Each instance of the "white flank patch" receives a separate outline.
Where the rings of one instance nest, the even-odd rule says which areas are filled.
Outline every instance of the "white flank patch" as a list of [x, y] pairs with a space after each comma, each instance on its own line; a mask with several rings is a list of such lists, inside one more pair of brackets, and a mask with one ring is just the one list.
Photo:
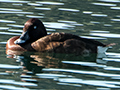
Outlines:
[[97, 48], [98, 53], [105, 53], [109, 47], [105, 47], [99, 46]]

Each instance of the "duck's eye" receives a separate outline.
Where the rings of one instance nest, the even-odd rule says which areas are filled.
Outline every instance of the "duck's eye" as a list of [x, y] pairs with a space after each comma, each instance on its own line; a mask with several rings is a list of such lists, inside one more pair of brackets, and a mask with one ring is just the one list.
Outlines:
[[34, 26], [34, 29], [37, 29], [37, 26]]

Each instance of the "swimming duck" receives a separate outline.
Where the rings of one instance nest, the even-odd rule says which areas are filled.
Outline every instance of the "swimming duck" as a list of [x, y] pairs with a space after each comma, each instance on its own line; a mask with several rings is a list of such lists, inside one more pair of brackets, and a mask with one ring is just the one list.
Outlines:
[[114, 43], [107, 45], [104, 44], [98, 41], [91, 39], [83, 38], [76, 35], [71, 34], [67, 33], [54, 33], [47, 35], [47, 32], [44, 25], [43, 24], [39, 19], [35, 18], [30, 18], [25, 24], [21, 36], [15, 36], [11, 38], [7, 41], [6, 49], [8, 49], [16, 51], [32, 51], [43, 52], [47, 52], [64, 53], [74, 53], [79, 55], [84, 54], [95, 53], [99, 53], [98, 48], [99, 47], [102, 52], [105, 52], [109, 46], [115, 45]]

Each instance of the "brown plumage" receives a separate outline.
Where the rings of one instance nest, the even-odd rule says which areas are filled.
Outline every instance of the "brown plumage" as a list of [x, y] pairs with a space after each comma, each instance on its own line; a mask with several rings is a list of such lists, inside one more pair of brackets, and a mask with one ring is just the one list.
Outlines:
[[31, 19], [29, 19], [25, 24], [24, 29], [23, 27], [23, 32], [21, 36], [17, 36], [13, 37], [12, 38], [8, 40], [6, 47], [7, 49], [19, 51], [30, 51], [47, 52], [64, 53], [71, 53], [80, 54], [97, 53], [97, 47], [100, 46], [105, 47], [110, 45], [106, 45], [100, 42], [96, 41], [92, 39], [88, 39], [79, 37], [79, 36], [67, 33], [53, 33], [49, 35], [48, 36], [45, 28], [43, 24], [40, 20], [33, 18]]

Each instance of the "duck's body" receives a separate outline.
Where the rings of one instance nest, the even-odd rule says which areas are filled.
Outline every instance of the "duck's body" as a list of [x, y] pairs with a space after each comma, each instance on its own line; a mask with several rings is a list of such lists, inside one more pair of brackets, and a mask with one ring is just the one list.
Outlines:
[[[76, 35], [74, 35], [66, 33], [53, 33], [49, 35], [48, 36], [45, 28], [41, 21], [37, 19], [31, 19], [29, 20], [25, 23], [25, 27], [23, 28], [23, 32], [21, 36], [17, 36], [13, 37], [12, 38], [8, 40], [6, 47], [7, 49], [19, 51], [32, 51], [45, 52], [49, 52], [66, 53], [70, 53], [81, 54], [92, 53], [96, 53], [98, 52], [97, 47], [100, 46], [104, 48], [104, 47], [108, 47], [109, 45], [106, 45], [100, 42], [90, 39], [82, 38]], [[109, 44], [111, 45], [113, 44]]]

